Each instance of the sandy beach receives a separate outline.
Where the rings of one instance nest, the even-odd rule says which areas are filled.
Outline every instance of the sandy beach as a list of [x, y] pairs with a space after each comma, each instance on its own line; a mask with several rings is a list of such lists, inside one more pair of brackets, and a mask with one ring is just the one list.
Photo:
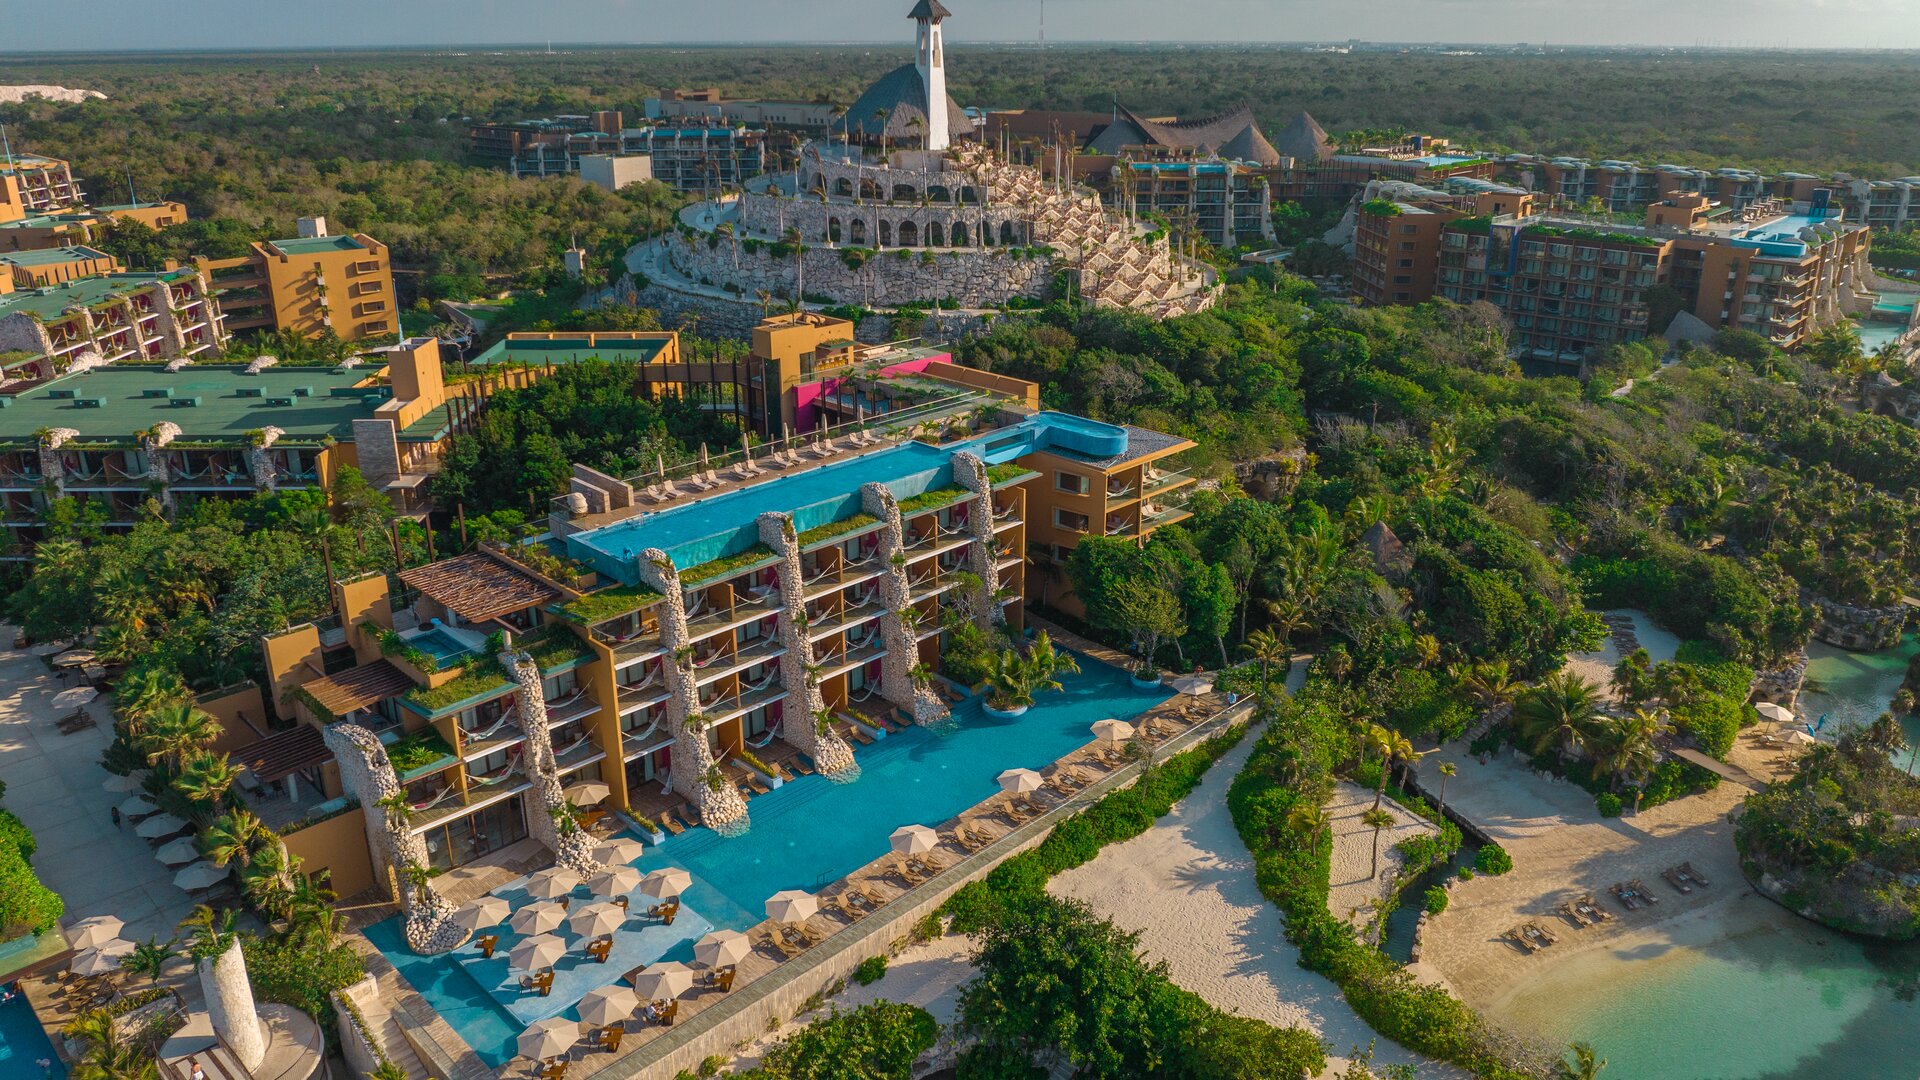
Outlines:
[[1395, 824], [1383, 830], [1379, 839], [1378, 873], [1374, 872], [1375, 831], [1361, 820], [1363, 815], [1373, 807], [1375, 793], [1351, 782], [1338, 782], [1327, 806], [1333, 840], [1330, 878], [1329, 909], [1357, 928], [1365, 925], [1391, 890], [1404, 861], [1395, 845], [1416, 835], [1437, 833], [1437, 827], [1390, 800], [1382, 800], [1380, 806], [1393, 816]]

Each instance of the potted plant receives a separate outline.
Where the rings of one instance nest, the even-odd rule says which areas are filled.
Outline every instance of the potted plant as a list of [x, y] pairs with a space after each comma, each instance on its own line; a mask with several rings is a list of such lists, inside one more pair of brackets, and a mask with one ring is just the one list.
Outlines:
[[1150, 659], [1146, 659], [1133, 669], [1131, 676], [1132, 683], [1137, 688], [1145, 690], [1158, 688], [1161, 684], [1162, 678], [1160, 671]]
[[1045, 632], [1037, 635], [1025, 658], [1011, 648], [994, 655], [988, 663], [988, 672], [984, 683], [986, 699], [982, 706], [989, 715], [1001, 718], [1021, 717], [1033, 704], [1040, 691], [1064, 689], [1057, 676], [1066, 673], [1078, 673], [1079, 668], [1072, 656], [1056, 650]]

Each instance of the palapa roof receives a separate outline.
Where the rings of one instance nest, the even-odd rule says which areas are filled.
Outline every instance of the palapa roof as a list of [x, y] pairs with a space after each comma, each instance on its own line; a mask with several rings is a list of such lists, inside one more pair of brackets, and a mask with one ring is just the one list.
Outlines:
[[[911, 62], [891, 71], [872, 84], [849, 108], [847, 119], [851, 130], [868, 139], [878, 139], [911, 140], [924, 134], [928, 111], [925, 84], [916, 66]], [[972, 121], [950, 94], [945, 101], [950, 136], [966, 135], [973, 131]], [[888, 111], [884, 129], [876, 114], [883, 109]], [[916, 117], [922, 126], [916, 131], [911, 122]]]
[[1365, 531], [1361, 539], [1362, 545], [1369, 551], [1377, 571], [1384, 576], [1392, 576], [1407, 569], [1412, 563], [1406, 552], [1404, 544], [1384, 521], [1377, 521]]
[[270, 783], [332, 759], [332, 753], [326, 746], [320, 729], [310, 724], [302, 724], [293, 728], [275, 733], [232, 752], [231, 757], [235, 763], [252, 771], [261, 782]]
[[549, 603], [559, 598], [559, 592], [535, 576], [488, 552], [476, 552], [401, 571], [399, 576], [404, 583], [451, 610], [464, 621], [478, 623], [512, 612]]
[[1327, 133], [1309, 113], [1303, 111], [1295, 117], [1274, 141], [1278, 153], [1305, 161], [1323, 161], [1333, 157], [1335, 149]]
[[1244, 105], [1212, 117], [1195, 120], [1161, 121], [1151, 120], [1123, 107], [1119, 109], [1117, 117], [1088, 145], [1095, 153], [1116, 154], [1130, 146], [1154, 146], [1185, 149], [1233, 160], [1253, 162], [1265, 168], [1279, 164], [1281, 155], [1261, 132], [1250, 107]]
[[390, 662], [384, 659], [303, 684], [302, 688], [333, 716], [341, 716], [358, 709], [363, 709], [406, 692], [415, 686], [414, 680]]

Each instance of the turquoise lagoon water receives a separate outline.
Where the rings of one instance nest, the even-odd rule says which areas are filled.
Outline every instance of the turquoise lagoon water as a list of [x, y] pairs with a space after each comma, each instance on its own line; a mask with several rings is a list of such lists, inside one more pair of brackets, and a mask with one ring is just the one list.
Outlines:
[[[1814, 640], [1806, 647], [1809, 657], [1808, 680], [1822, 689], [1802, 693], [1801, 712], [1815, 725], [1825, 716], [1828, 730], [1845, 723], [1867, 724], [1887, 709], [1890, 700], [1903, 681], [1909, 660], [1920, 652], [1920, 636], [1908, 634], [1896, 648], [1876, 653], [1853, 653]], [[1920, 744], [1920, 721], [1910, 716], [1903, 721], [1909, 744]]]
[[[687, 910], [713, 926], [743, 930], [762, 921], [764, 900], [776, 892], [793, 888], [814, 891], [887, 854], [890, 832], [905, 824], [937, 825], [997, 793], [996, 775], [1009, 768], [1042, 768], [1091, 741], [1090, 724], [1108, 717], [1128, 719], [1171, 695], [1166, 689], [1136, 690], [1125, 671], [1079, 656], [1081, 674], [1062, 676], [1063, 692], [1045, 694], [1025, 716], [1009, 720], [986, 716], [977, 697], [956, 705], [952, 723], [906, 730], [858, 750], [859, 779], [840, 785], [818, 776], [804, 777], [749, 802], [751, 828], [741, 836], [727, 838], [705, 829], [693, 829], [649, 849], [635, 865], [645, 871], [673, 865], [690, 871], [694, 882], [683, 898]], [[510, 1011], [477, 982], [468, 964], [449, 956], [419, 957], [406, 947], [398, 917], [367, 928], [368, 937], [489, 1066], [497, 1067], [515, 1056], [514, 1040], [524, 1028], [525, 1005]], [[547, 1014], [576, 1017], [572, 1003], [594, 986], [609, 984], [634, 965], [665, 959], [691, 960], [687, 942], [677, 940], [665, 954], [624, 958], [622, 964], [582, 964], [559, 974]], [[508, 950], [517, 938], [503, 931], [499, 949]]]

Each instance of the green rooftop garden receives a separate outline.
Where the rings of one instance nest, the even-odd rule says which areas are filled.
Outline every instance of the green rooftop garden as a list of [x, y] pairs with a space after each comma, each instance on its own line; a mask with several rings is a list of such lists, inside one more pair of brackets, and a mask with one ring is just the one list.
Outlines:
[[1024, 476], [1038, 475], [1035, 471], [1027, 468], [1014, 461], [988, 467], [987, 474], [990, 486], [999, 486]]
[[469, 666], [463, 674], [449, 682], [433, 688], [417, 686], [403, 695], [404, 700], [419, 709], [429, 712], [438, 712], [460, 702], [512, 685], [512, 679], [495, 658], [489, 657]]
[[799, 546], [806, 547], [877, 524], [879, 520], [872, 515], [862, 512], [843, 519], [818, 526], [800, 533], [797, 539]]
[[899, 509], [903, 516], [920, 513], [944, 507], [973, 493], [957, 486], [948, 486], [929, 491], [900, 502]]
[[580, 596], [558, 607], [558, 611], [571, 621], [591, 626], [639, 610], [660, 599], [660, 592], [643, 585], [621, 585]]
[[774, 553], [765, 543], [757, 543], [736, 554], [721, 557], [695, 566], [681, 572], [680, 578], [683, 585], [691, 585], [735, 574], [774, 557]]
[[575, 661], [587, 659], [593, 655], [591, 649], [572, 632], [559, 624], [553, 624], [541, 630], [517, 640], [516, 644], [525, 649], [542, 671], [548, 671]]
[[453, 749], [432, 729], [428, 728], [412, 733], [387, 748], [388, 758], [395, 771], [402, 776], [430, 766], [443, 759], [452, 759]]

